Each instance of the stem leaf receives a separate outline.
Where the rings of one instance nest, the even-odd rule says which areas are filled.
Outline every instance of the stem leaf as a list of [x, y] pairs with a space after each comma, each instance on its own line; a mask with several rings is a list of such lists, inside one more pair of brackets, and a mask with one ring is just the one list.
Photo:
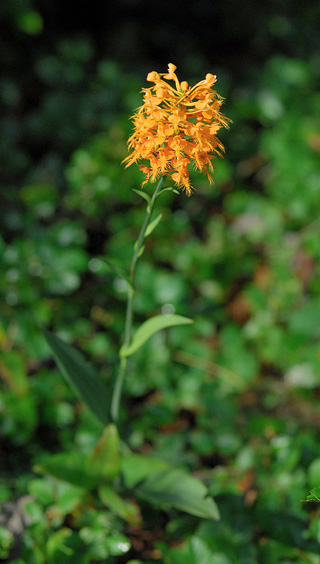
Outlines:
[[133, 284], [128, 273], [127, 274], [126, 270], [114, 263], [103, 257], [102, 259], [108, 266], [113, 273], [120, 277], [128, 283], [131, 288], [133, 288]]
[[174, 193], [179, 195], [180, 194], [179, 190], [178, 190], [174, 187], [170, 187], [172, 186], [164, 188], [158, 193], [157, 197], [159, 197], [162, 193], [166, 191], [170, 191]]
[[151, 199], [149, 195], [141, 190], [137, 189], [133, 189], [133, 191], [137, 193], [139, 195], [144, 199], [147, 201], [148, 205], [148, 212], [150, 212], [151, 208]]
[[194, 322], [190, 319], [182, 316], [176, 315], [159, 315], [151, 318], [144, 322], [137, 330], [133, 336], [130, 346], [121, 350], [121, 356], [126, 357], [131, 355], [135, 352], [152, 336], [159, 331], [163, 329], [168, 327], [189, 324]]
[[213, 498], [208, 495], [208, 491], [205, 485], [199, 480], [190, 474], [181, 469], [175, 468], [149, 475], [144, 482], [137, 487], [137, 492], [144, 498], [158, 505], [166, 505], [171, 506], [188, 513], [203, 518], [219, 520], [220, 517], [218, 508]]
[[[143, 253], [145, 249], [145, 245], [143, 244], [142, 244], [137, 255], [137, 258], [139, 258]], [[134, 248], [135, 252], [138, 246], [138, 239], [135, 243]]]
[[110, 394], [108, 389], [94, 370], [92, 366], [87, 363], [81, 353], [52, 333], [44, 329], [44, 334], [58, 367], [65, 378], [74, 390], [77, 395], [86, 405], [99, 421], [105, 425], [109, 422], [109, 416]]
[[161, 220], [162, 218], [162, 213], [160, 213], [148, 226], [145, 232], [145, 238], [149, 237], [156, 227]]

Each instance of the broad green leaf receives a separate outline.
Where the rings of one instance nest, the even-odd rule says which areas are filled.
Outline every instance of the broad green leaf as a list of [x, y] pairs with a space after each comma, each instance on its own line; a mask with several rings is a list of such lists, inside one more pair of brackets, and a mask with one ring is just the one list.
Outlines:
[[151, 199], [149, 195], [147, 193], [137, 189], [133, 189], [134, 191], [135, 192], [147, 201], [148, 205], [148, 211], [150, 211], [151, 207]]
[[125, 357], [133, 354], [137, 350], [153, 335], [157, 332], [165, 328], [173, 326], [189, 324], [194, 322], [190, 319], [182, 316], [176, 315], [158, 315], [148, 320], [141, 325], [138, 329], [133, 336], [131, 343], [128, 348], [122, 350], [120, 354]]
[[60, 453], [52, 455], [46, 460], [38, 464], [34, 468], [35, 471], [42, 474], [48, 474], [77, 486], [90, 490], [96, 485], [97, 481], [95, 477], [89, 473], [85, 466], [85, 459], [82, 454], [75, 452], [67, 452], [65, 453]]
[[100, 480], [106, 479], [111, 480], [118, 476], [120, 472], [120, 461], [119, 438], [118, 432], [116, 426], [113, 424], [109, 424], [104, 431], [101, 437], [88, 457], [86, 461], [86, 468], [91, 475], [95, 476]]
[[137, 491], [146, 499], [162, 506], [169, 505], [185, 512], [199, 517], [218, 520], [220, 518], [218, 508], [212, 497], [208, 497], [208, 491], [203, 483], [183, 470], [179, 469], [171, 469], [166, 471], [154, 474], [148, 477], [142, 484], [137, 487]]
[[165, 461], [148, 456], [132, 453], [128, 454], [123, 454], [121, 461], [121, 469], [126, 487], [131, 488], [133, 487], [150, 475], [169, 469], [170, 467]]
[[115, 264], [107, 259], [103, 257], [102, 259], [108, 266], [112, 272], [123, 279], [133, 288], [133, 284], [128, 273], [121, 267]]
[[145, 232], [145, 238], [149, 237], [156, 227], [162, 218], [162, 213], [160, 213], [148, 226]]
[[111, 486], [105, 484], [100, 486], [98, 490], [98, 494], [100, 498], [104, 505], [110, 509], [118, 516], [126, 521], [131, 524], [136, 524], [136, 525], [141, 523], [141, 516], [140, 511], [138, 506], [130, 501], [123, 500], [114, 490]]
[[79, 397], [87, 406], [96, 417], [100, 421], [105, 425], [109, 422], [110, 402], [110, 395], [107, 388], [91, 366], [87, 364], [81, 353], [49, 331], [44, 330], [44, 334], [59, 368], [61, 372]]

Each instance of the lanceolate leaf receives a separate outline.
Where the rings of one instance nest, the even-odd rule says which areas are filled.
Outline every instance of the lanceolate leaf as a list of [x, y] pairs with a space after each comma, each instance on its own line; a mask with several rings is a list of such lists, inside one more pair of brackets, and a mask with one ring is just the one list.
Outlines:
[[135, 192], [141, 196], [141, 197], [147, 201], [148, 205], [148, 212], [151, 208], [151, 199], [149, 195], [141, 190], [135, 189], [133, 189], [134, 191]]
[[145, 249], [145, 245], [142, 245], [139, 251], [137, 257], [138, 255], [138, 258], [142, 255]]
[[109, 422], [110, 402], [110, 394], [107, 388], [91, 366], [87, 364], [81, 353], [49, 331], [44, 330], [45, 337], [51, 349], [56, 362], [61, 372], [79, 397], [99, 420], [105, 425]]
[[161, 212], [148, 226], [145, 232], [145, 238], [146, 238], [151, 235], [151, 234], [154, 230], [160, 221], [162, 217], [162, 216]]
[[130, 346], [126, 349], [122, 349], [121, 354], [124, 357], [132, 355], [137, 350], [153, 335], [157, 332], [165, 328], [173, 326], [190, 324], [194, 322], [190, 319], [182, 316], [176, 315], [158, 315], [148, 320], [141, 325], [138, 329], [133, 336]]
[[208, 491], [203, 483], [183, 470], [179, 469], [171, 469], [166, 471], [161, 472], [150, 475], [142, 484], [137, 487], [137, 491], [145, 498], [150, 501], [162, 506], [168, 505], [191, 514], [199, 517], [218, 520], [220, 518], [218, 508], [212, 497], [208, 497]]
[[166, 191], [171, 191], [176, 194], [179, 194], [179, 192], [176, 188], [172, 187], [165, 187], [167, 188], [163, 188], [158, 194], [157, 197], [161, 196], [159, 195]]

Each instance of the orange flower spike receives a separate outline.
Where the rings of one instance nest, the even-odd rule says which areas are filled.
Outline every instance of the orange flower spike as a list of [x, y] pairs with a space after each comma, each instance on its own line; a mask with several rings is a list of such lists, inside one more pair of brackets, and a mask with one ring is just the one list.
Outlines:
[[[123, 160], [128, 166], [142, 159], [149, 162], [149, 166], [143, 164], [138, 167], [146, 175], [142, 186], [150, 179], [153, 183], [159, 175], [165, 175], [171, 177], [178, 187], [183, 188], [189, 196], [191, 191], [188, 166], [191, 162], [201, 171], [206, 173], [210, 182], [213, 182], [209, 171], [214, 168], [211, 162], [217, 155], [222, 156], [224, 149], [216, 134], [221, 127], [228, 127], [228, 119], [220, 113], [220, 107], [223, 102], [222, 98], [211, 88], [216, 80], [215, 76], [208, 73], [205, 79], [191, 88], [186, 81], [180, 83], [175, 73], [177, 67], [171, 63], [168, 66], [168, 72], [163, 74], [153, 71], [148, 74], [147, 81], [155, 84], [149, 88], [143, 89], [144, 97], [144, 103], [137, 111], [133, 119], [135, 130], [128, 140], [128, 144], [131, 154]], [[165, 80], [175, 81], [175, 88]]]

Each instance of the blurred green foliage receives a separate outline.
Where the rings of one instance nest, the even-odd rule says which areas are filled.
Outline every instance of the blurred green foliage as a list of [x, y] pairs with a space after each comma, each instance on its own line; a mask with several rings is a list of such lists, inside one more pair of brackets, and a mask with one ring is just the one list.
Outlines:
[[[0, 95], [3, 106], [0, 158], [3, 163], [0, 254], [0, 435], [0, 502], [26, 498], [23, 552], [10, 560], [16, 564], [91, 564], [95, 562], [161, 563], [274, 564], [287, 562], [320, 563], [320, 522], [317, 490], [320, 484], [319, 429], [320, 350], [319, 345], [320, 284], [319, 210], [320, 192], [320, 132], [319, 55], [304, 57], [300, 42], [300, 58], [276, 54], [246, 74], [238, 87], [223, 66], [218, 89], [226, 98], [225, 112], [234, 122], [223, 140], [227, 149], [226, 160], [217, 162], [214, 188], [196, 173], [192, 179], [197, 191], [191, 198], [163, 193], [157, 210], [164, 215], [148, 245], [137, 273], [137, 322], [162, 312], [174, 312], [193, 318], [195, 324], [155, 335], [131, 360], [122, 409], [122, 431], [131, 450], [173, 465], [183, 466], [205, 482], [221, 511], [221, 522], [205, 522], [172, 509], [166, 514], [139, 500], [113, 498], [107, 488], [96, 499], [84, 493], [82, 488], [36, 472], [61, 452], [80, 460], [89, 455], [101, 434], [101, 427], [68, 388], [52, 360], [41, 329], [45, 325], [82, 350], [95, 365], [106, 385], [112, 385], [123, 324], [126, 285], [101, 261], [102, 254], [127, 267], [144, 212], [144, 202], [132, 191], [142, 183], [139, 170], [121, 168], [131, 124], [128, 118], [140, 103], [144, 74], [130, 71], [109, 56], [98, 56], [95, 42], [88, 33], [62, 38], [44, 46], [41, 33], [45, 23], [39, 9], [27, 1], [3, 3], [0, 15], [16, 32], [19, 45], [9, 56], [5, 37], [0, 41], [1, 58], [6, 61]], [[288, 19], [272, 16], [260, 39], [270, 33], [280, 41], [293, 36]], [[201, 79], [206, 61], [189, 53], [186, 79]], [[0, 560], [10, 554], [13, 535], [0, 525]], [[30, 67], [18, 62], [22, 46], [30, 47]]]

